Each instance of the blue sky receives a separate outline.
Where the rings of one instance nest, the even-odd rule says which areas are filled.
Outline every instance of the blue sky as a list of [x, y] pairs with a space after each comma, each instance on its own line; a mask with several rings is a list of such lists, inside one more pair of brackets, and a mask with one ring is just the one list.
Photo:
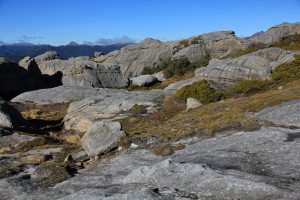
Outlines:
[[261, 30], [265, 31], [272, 26], [284, 22], [300, 22], [300, 0], [226, 0], [152, 0], [45, 0], [0, 0], [0, 41], [11, 43], [23, 41], [37, 44], [40, 43], [44, 44], [61, 45], [74, 41], [78, 43], [107, 43], [125, 41], [139, 41], [147, 37], [151, 37], [165, 41], [170, 40], [177, 40], [208, 32], [222, 30], [234, 30], [238, 36], [248, 36]]

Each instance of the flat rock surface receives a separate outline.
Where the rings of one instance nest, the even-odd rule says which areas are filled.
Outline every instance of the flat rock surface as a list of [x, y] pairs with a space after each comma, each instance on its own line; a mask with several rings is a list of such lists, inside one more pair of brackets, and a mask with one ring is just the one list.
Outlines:
[[24, 103], [29, 102], [39, 104], [45, 104], [62, 103], [66, 103], [70, 102], [77, 101], [90, 97], [100, 95], [111, 95], [114, 93], [118, 93], [119, 91], [120, 90], [113, 89], [99, 88], [79, 87], [63, 86], [59, 86], [61, 87], [57, 87], [48, 89], [44, 89], [28, 92], [26, 92], [12, 99], [12, 102], [17, 102]]
[[156, 156], [146, 150], [129, 150], [120, 154], [113, 158], [105, 158], [94, 163], [89, 170], [83, 171], [77, 176], [44, 190], [34, 189], [34, 185], [29, 179], [23, 180], [19, 177], [13, 177], [0, 180], [0, 191], [5, 189], [5, 195], [9, 197], [17, 191], [20, 199], [33, 199], [37, 194], [40, 199], [50, 199], [49, 194], [53, 197], [65, 199], [124, 199], [128, 198], [133, 199], [246, 199], [291, 199], [295, 200], [300, 198], [300, 184], [299, 180], [300, 174], [300, 158], [299, 154], [300, 148], [298, 136], [288, 140], [289, 136], [297, 134], [300, 130], [295, 130], [269, 127], [253, 132], [241, 132], [230, 136], [204, 140], [191, 145], [167, 157]]
[[286, 102], [279, 105], [278, 106], [270, 107], [264, 109], [255, 114], [254, 115], [254, 116], [264, 120], [267, 120], [273, 122], [274, 124], [286, 126], [295, 126], [300, 127], [300, 114], [299, 116], [300, 110], [300, 100], [295, 100], [287, 102]]

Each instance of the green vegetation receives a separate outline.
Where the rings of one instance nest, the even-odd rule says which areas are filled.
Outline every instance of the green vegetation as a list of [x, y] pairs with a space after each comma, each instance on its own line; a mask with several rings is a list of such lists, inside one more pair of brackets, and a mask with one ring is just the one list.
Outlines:
[[179, 89], [175, 95], [176, 98], [185, 101], [187, 98], [192, 97], [197, 99], [203, 103], [207, 103], [217, 101], [223, 98], [228, 98], [233, 96], [242, 95], [246, 94], [247, 95], [265, 91], [269, 90], [296, 80], [300, 80], [300, 55], [295, 55], [295, 60], [289, 63], [284, 63], [280, 65], [276, 68], [272, 74], [272, 80], [256, 80], [258, 79], [250, 80], [246, 80], [242, 81], [238, 84], [232, 89], [227, 91], [220, 92], [213, 89], [207, 81], [203, 80], [183, 87]]
[[182, 39], [179, 43], [179, 44], [184, 46], [185, 47], [189, 46], [189, 40], [187, 39], [183, 40]]
[[231, 130], [251, 131], [259, 129], [263, 124], [255, 118], [245, 115], [248, 112], [257, 112], [269, 106], [274, 106], [287, 101], [300, 98], [300, 80], [284, 85], [283, 89], [279, 90], [276, 88], [263, 92], [258, 93], [247, 96], [238, 96], [234, 98], [229, 98], [224, 101], [213, 102], [192, 110], [186, 112], [186, 106], [184, 102], [176, 100], [171, 97], [167, 97], [164, 103], [164, 107], [146, 117], [140, 116], [135, 117], [133, 121], [130, 117], [118, 120], [122, 125], [123, 130], [126, 132], [129, 139], [135, 139], [149, 137], [157, 137], [158, 139], [157, 150], [154, 151], [158, 154], [164, 154], [165, 150], [161, 147], [161, 143], [165, 144], [180, 140], [190, 136], [196, 136], [202, 138], [208, 138], [213, 136], [216, 132], [220, 133], [224, 131], [229, 134]]
[[191, 44], [199, 44], [199, 40], [203, 39], [202, 38], [200, 35], [195, 37], [191, 40]]
[[273, 47], [277, 47], [287, 50], [299, 51], [300, 49], [300, 34], [297, 34], [289, 36], [283, 38], [281, 41], [277, 42], [272, 45]]
[[280, 65], [273, 71], [272, 76], [272, 83], [276, 85], [285, 84], [292, 81], [296, 80], [300, 80], [300, 55], [295, 55], [295, 60], [289, 63], [284, 63]]
[[255, 80], [246, 80], [242, 81], [236, 86], [232, 89], [224, 93], [224, 96], [228, 96], [230, 97], [235, 95], [236, 94], [251, 94], [259, 92], [268, 90], [270, 87], [270, 81], [266, 80], [259, 80], [253, 79]]
[[161, 61], [153, 67], [145, 67], [141, 74], [143, 75], [148, 74], [152, 74], [157, 72], [162, 71], [166, 77], [166, 78], [170, 78], [174, 76], [182, 76], [187, 73], [193, 71], [198, 68], [202, 67], [207, 66], [211, 58], [210, 54], [206, 53], [203, 59], [199, 61], [192, 63], [191, 64], [189, 60], [187, 57], [183, 56], [177, 58], [165, 60], [166, 61]]
[[206, 103], [213, 102], [217, 101], [221, 99], [223, 95], [222, 93], [217, 91], [212, 88], [211, 87], [209, 83], [205, 80], [201, 80], [201, 81], [193, 83], [192, 85], [183, 86], [183, 87], [179, 89], [175, 95], [176, 98], [182, 100], [186, 101], [187, 98], [192, 97], [199, 100], [202, 103]]

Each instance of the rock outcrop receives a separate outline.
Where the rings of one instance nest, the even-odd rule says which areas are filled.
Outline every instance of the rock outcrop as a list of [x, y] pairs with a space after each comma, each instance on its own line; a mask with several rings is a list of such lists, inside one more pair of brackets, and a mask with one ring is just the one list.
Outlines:
[[47, 89], [43, 89], [27, 92], [21, 94], [11, 100], [12, 102], [27, 103], [42, 104], [46, 104], [67, 103], [82, 100], [89, 97], [96, 96], [101, 94], [105, 94], [110, 95], [115, 92], [117, 94], [118, 90], [102, 88], [73, 87], [65, 86], [60, 86], [58, 87]]
[[256, 79], [266, 79], [270, 78], [272, 69], [268, 60], [258, 56], [245, 55], [234, 59], [226, 60], [212, 59], [207, 67], [200, 68], [195, 71], [195, 76], [200, 78], [209, 80], [214, 88], [221, 89], [229, 89], [235, 86], [239, 82], [243, 80]]
[[150, 86], [154, 85], [158, 81], [156, 77], [153, 75], [141, 75], [139, 76], [130, 78], [131, 84], [134, 85], [141, 87], [142, 86]]
[[0, 96], [5, 99], [9, 99], [19, 94], [29, 90], [33, 89], [33, 82], [30, 77], [27, 71], [16, 63], [12, 61], [2, 57], [0, 57]]
[[267, 120], [272, 122], [277, 125], [286, 126], [293, 126], [300, 127], [300, 115], [299, 117], [300, 109], [300, 100], [293, 100], [295, 101], [291, 101], [283, 103], [277, 106], [265, 108], [254, 115], [254, 116], [264, 120]]
[[174, 47], [179, 44], [176, 42], [162, 42], [158, 40], [148, 38], [135, 45], [130, 45], [121, 49], [121, 50], [114, 51], [104, 56], [101, 56], [95, 59], [97, 62], [112, 63], [120, 65], [121, 71], [125, 76], [130, 77], [140, 75], [144, 68], [148, 66], [152, 66], [161, 60], [165, 60], [169, 58], [173, 55], [174, 51]]
[[94, 123], [85, 134], [82, 139], [82, 145], [83, 147], [87, 152], [89, 156], [94, 156], [94, 157], [109, 151], [117, 147], [121, 137], [125, 135], [123, 131], [121, 131], [121, 124], [118, 122], [108, 122], [100, 121]]
[[59, 72], [62, 73], [62, 84], [65, 86], [75, 86], [94, 87], [117, 88], [122, 87], [126, 87], [128, 84], [128, 79], [123, 76], [118, 65], [110, 64], [98, 64], [92, 61], [79, 59], [79, 60], [74, 59], [69, 61], [63, 60], [54, 60], [46, 61], [39, 65], [42, 72], [44, 74], [52, 75]]
[[22, 116], [19, 111], [12, 106], [7, 103], [3, 101], [0, 101], [0, 126], [1, 128], [18, 129], [21, 127], [28, 126], [29, 124]]
[[96, 62], [112, 63], [120, 65], [122, 73], [126, 76], [129, 77], [140, 75], [145, 67], [152, 67], [164, 60], [171, 59], [184, 56], [188, 58], [190, 62], [196, 62], [202, 60], [208, 52], [213, 57], [222, 57], [243, 49], [250, 43], [245, 40], [236, 37], [234, 31], [220, 31], [205, 34], [198, 36], [199, 40], [195, 41], [195, 36], [186, 40], [186, 44], [182, 44], [182, 41], [167, 42], [163, 42], [149, 38], [146, 39], [140, 43], [122, 48], [122, 50], [114, 51], [106, 55], [95, 58]]
[[61, 59], [60, 55], [57, 52], [53, 51], [49, 51], [45, 52], [45, 53], [35, 57], [36, 58], [34, 58], [38, 65], [39, 65], [44, 62], [50, 60]]
[[110, 94], [106, 92], [97, 96], [92, 97], [84, 99], [83, 100], [71, 103], [68, 110], [68, 113], [64, 119], [65, 130], [73, 130], [77, 132], [86, 132], [94, 122], [105, 119], [112, 118], [116, 117], [121, 111], [127, 111], [131, 109], [134, 105], [143, 105], [149, 109], [147, 110], [151, 110], [151, 108], [159, 107], [159, 103], [155, 102], [155, 100], [164, 96], [167, 92], [162, 90], [142, 91], [132, 91], [132, 92], [125, 90], [112, 90]]
[[258, 43], [262, 43], [268, 45], [272, 44], [272, 43], [280, 41], [283, 38], [290, 35], [300, 34], [300, 23], [284, 23], [277, 25], [258, 35], [250, 38], [249, 40], [252, 42]]
[[254, 52], [247, 55], [259, 56], [268, 60], [269, 60], [271, 68], [274, 70], [277, 66], [281, 64], [286, 62], [290, 62], [294, 60], [294, 55], [297, 54], [298, 54], [299, 56], [300, 52], [287, 51], [280, 48], [277, 48], [273, 47], [271, 48], [267, 48], [260, 50]]

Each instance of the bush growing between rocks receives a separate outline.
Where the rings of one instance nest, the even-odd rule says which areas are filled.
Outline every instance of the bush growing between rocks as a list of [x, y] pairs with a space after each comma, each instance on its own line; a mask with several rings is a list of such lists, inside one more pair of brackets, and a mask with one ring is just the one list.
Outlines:
[[191, 40], [191, 44], [199, 44], [199, 40], [203, 39], [202, 38], [200, 35], [195, 37]]
[[235, 94], [250, 94], [259, 92], [268, 90], [270, 87], [270, 81], [268, 80], [259, 80], [256, 79], [252, 80], [246, 80], [242, 81], [236, 86], [232, 89], [227, 92], [225, 92], [224, 96], [227, 97], [233, 96]]
[[270, 46], [277, 47], [287, 50], [291, 50], [296, 51], [300, 50], [300, 34], [297, 34], [293, 35], [284, 37], [281, 41], [277, 42]]
[[266, 45], [262, 43], [251, 43], [248, 48], [245, 49], [231, 55], [224, 57], [224, 59], [229, 58], [235, 58], [251, 53], [259, 50], [262, 49], [266, 48]]
[[275, 86], [282, 84], [285, 84], [292, 81], [299, 80], [300, 78], [300, 55], [295, 55], [295, 60], [289, 63], [284, 63], [280, 65], [273, 71], [272, 76], [272, 81]]
[[184, 46], [185, 47], [189, 46], [189, 40], [185, 39], [186, 40], [181, 40], [179, 43], [179, 44]]
[[222, 92], [217, 91], [211, 87], [207, 80], [201, 80], [201, 81], [193, 83], [192, 85], [187, 85], [180, 88], [175, 95], [176, 98], [182, 100], [186, 101], [187, 99], [191, 97], [196, 99], [200, 101], [202, 103], [208, 103], [217, 101], [221, 99], [223, 95]]

